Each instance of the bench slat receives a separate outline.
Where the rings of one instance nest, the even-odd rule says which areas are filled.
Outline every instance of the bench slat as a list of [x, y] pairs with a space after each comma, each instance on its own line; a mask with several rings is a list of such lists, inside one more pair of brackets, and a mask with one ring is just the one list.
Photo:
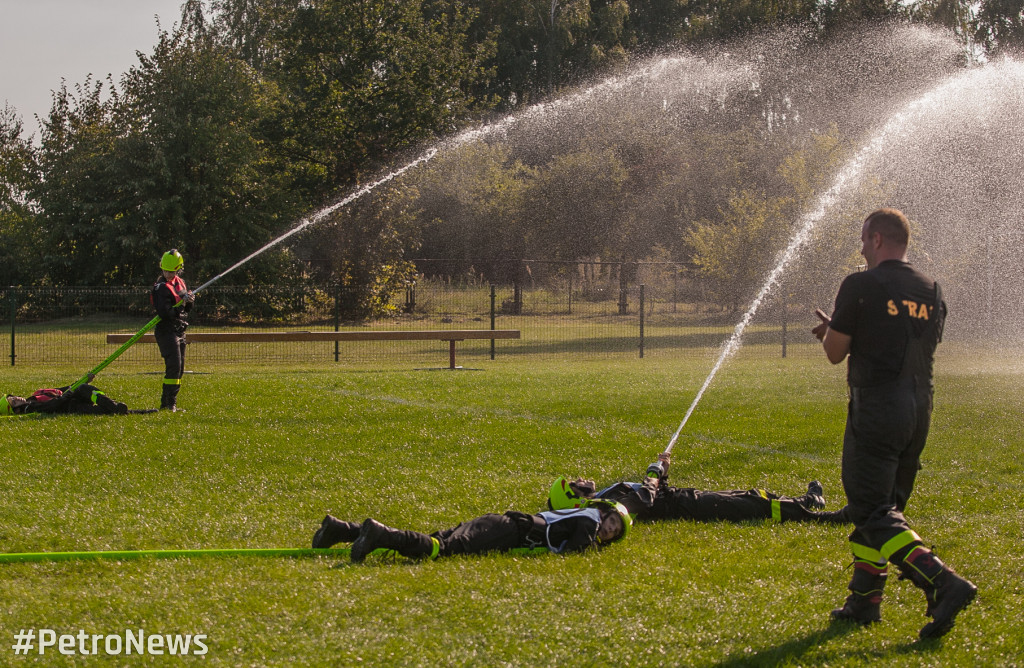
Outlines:
[[[320, 341], [374, 341], [397, 340], [426, 340], [457, 341], [471, 339], [520, 339], [520, 330], [394, 330], [392, 331], [376, 331], [260, 332], [189, 333], [186, 338], [191, 342], [289, 342]], [[115, 334], [111, 333], [106, 335], [106, 343], [111, 344], [123, 344], [131, 338], [133, 334]], [[138, 341], [146, 343], [156, 342], [153, 334], [146, 334]]]

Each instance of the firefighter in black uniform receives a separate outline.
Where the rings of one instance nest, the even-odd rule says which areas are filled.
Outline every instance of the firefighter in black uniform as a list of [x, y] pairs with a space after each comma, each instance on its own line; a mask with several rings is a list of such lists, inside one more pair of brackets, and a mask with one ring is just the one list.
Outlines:
[[855, 565], [845, 605], [832, 612], [833, 619], [869, 624], [880, 620], [880, 604], [890, 562], [901, 571], [900, 579], [909, 579], [926, 593], [926, 615], [932, 618], [920, 631], [921, 638], [938, 638], [952, 629], [956, 615], [971, 603], [977, 587], [937, 559], [908, 524], [904, 515], [928, 433], [933, 400], [933, 354], [940, 339], [947, 310], [938, 283], [912, 268], [906, 259], [910, 228], [906, 217], [896, 209], [881, 209], [869, 214], [862, 227], [862, 251], [868, 270], [848, 276], [840, 285], [831, 319], [819, 310], [816, 314], [823, 322], [811, 331], [821, 340], [830, 363], [837, 364], [848, 356], [849, 403], [842, 458], [842, 478], [854, 531], [849, 538]]
[[562, 477], [558, 478], [549, 490], [548, 506], [554, 509], [578, 507], [588, 499], [601, 498], [622, 503], [637, 521], [677, 520], [710, 521], [744, 521], [769, 519], [777, 522], [796, 521], [841, 524], [849, 523], [844, 509], [826, 512], [822, 485], [817, 481], [809, 482], [807, 494], [795, 498], [777, 495], [762, 489], [722, 491], [706, 491], [668, 486], [669, 453], [661, 453], [658, 461], [650, 465], [642, 482], [619, 482], [598, 491], [593, 481], [580, 479], [569, 481]]
[[160, 262], [161, 274], [151, 290], [151, 302], [161, 319], [155, 326], [154, 333], [165, 367], [160, 408], [172, 411], [176, 411], [176, 400], [184, 373], [186, 344], [185, 333], [188, 326], [186, 316], [194, 301], [194, 295], [188, 290], [184, 281], [179, 274], [184, 264], [183, 258], [177, 249], [172, 249], [163, 254]]
[[510, 550], [518, 548], [542, 548], [555, 553], [577, 552], [606, 545], [624, 537], [633, 521], [623, 505], [610, 501], [598, 500], [578, 509], [542, 512], [534, 515], [513, 511], [502, 514], [487, 514], [451, 528], [427, 534], [390, 528], [372, 519], [367, 519], [361, 524], [346, 522], [327, 514], [313, 538], [312, 548], [326, 548], [341, 542], [352, 542], [351, 561], [359, 563], [375, 549], [384, 548], [410, 558], [427, 558]]
[[45, 388], [37, 390], [31, 395], [26, 397], [7, 395], [0, 398], [0, 415], [18, 415], [34, 413], [49, 414], [78, 414], [95, 415], [126, 414], [130, 413], [137, 414], [152, 412], [152, 410], [131, 410], [123, 403], [111, 399], [96, 387], [87, 383], [83, 383], [69, 392], [70, 386], [58, 388]]

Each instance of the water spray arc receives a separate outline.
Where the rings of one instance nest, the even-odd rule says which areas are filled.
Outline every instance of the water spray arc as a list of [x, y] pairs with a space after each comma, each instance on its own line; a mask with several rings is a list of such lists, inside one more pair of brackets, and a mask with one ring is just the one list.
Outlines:
[[847, 189], [856, 186], [864, 174], [866, 165], [888, 145], [889, 141], [906, 130], [908, 124], [939, 108], [944, 100], [963, 98], [968, 89], [975, 89], [986, 79], [995, 83], [1003, 74], [1000, 67], [987, 67], [967, 71], [952, 77], [905, 106], [888, 120], [837, 174], [831, 186], [816, 201], [814, 207], [801, 217], [796, 231], [749, 307], [735, 327], [731, 336], [726, 340], [716, 361], [664, 451], [671, 452], [688, 420], [725, 361], [739, 349], [745, 330], [765, 298], [778, 283], [782, 274], [810, 238], [814, 228]]
[[[579, 93], [545, 103], [534, 105], [520, 113], [511, 114], [500, 120], [463, 131], [452, 138], [440, 142], [412, 161], [303, 219], [293, 228], [240, 260], [192, 291], [197, 294], [238, 268], [289, 238], [324, 219], [336, 211], [414, 168], [430, 161], [443, 149], [451, 150], [469, 142], [486, 138], [494, 134], [504, 132], [518, 123], [545, 117], [591, 101], [603, 95], [613, 94], [630, 85], [645, 83], [684, 72], [689, 67], [700, 61], [691, 57], [666, 57], [647, 65], [628, 75], [611, 77]], [[156, 326], [160, 319], [157, 315], [113, 353], [69, 387], [69, 392], [87, 382], [110, 364]], [[749, 68], [723, 68], [708, 93], [720, 99], [740, 80], [750, 76]]]
[[[381, 185], [390, 181], [411, 169], [432, 159], [437, 154], [437, 149], [430, 149], [422, 155], [406, 165], [359, 189], [335, 203], [319, 210], [303, 220], [293, 228], [237, 262], [201, 285], [192, 292], [196, 295], [231, 272], [310, 226], [319, 222], [337, 210], [362, 197]], [[70, 386], [68, 391], [72, 391], [86, 382], [105, 368], [157, 325], [161, 318], [157, 315], [107, 358]]]

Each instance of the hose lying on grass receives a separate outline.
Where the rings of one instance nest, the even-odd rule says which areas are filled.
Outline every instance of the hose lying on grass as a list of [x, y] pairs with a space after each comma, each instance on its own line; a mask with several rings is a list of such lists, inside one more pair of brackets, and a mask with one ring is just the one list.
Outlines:
[[[250, 548], [137, 550], [24, 553], [0, 553], [0, 563], [32, 563], [96, 559], [125, 560], [151, 558], [158, 559], [200, 557], [316, 557], [349, 558], [351, 547], [336, 548]], [[522, 555], [542, 554], [551, 552], [546, 548], [516, 548], [506, 551], [511, 554]], [[369, 554], [381, 558], [398, 554], [392, 550], [380, 547]]]

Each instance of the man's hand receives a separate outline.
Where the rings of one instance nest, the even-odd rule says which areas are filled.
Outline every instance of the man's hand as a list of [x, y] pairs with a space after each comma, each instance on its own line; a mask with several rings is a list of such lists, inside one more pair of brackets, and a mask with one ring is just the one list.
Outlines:
[[570, 489], [581, 497], [588, 498], [596, 492], [596, 484], [594, 481], [578, 478], [576, 480], [568, 482]]
[[815, 314], [822, 322], [811, 330], [812, 334], [820, 341], [824, 341], [823, 340], [832, 320], [820, 309], [816, 309]]

